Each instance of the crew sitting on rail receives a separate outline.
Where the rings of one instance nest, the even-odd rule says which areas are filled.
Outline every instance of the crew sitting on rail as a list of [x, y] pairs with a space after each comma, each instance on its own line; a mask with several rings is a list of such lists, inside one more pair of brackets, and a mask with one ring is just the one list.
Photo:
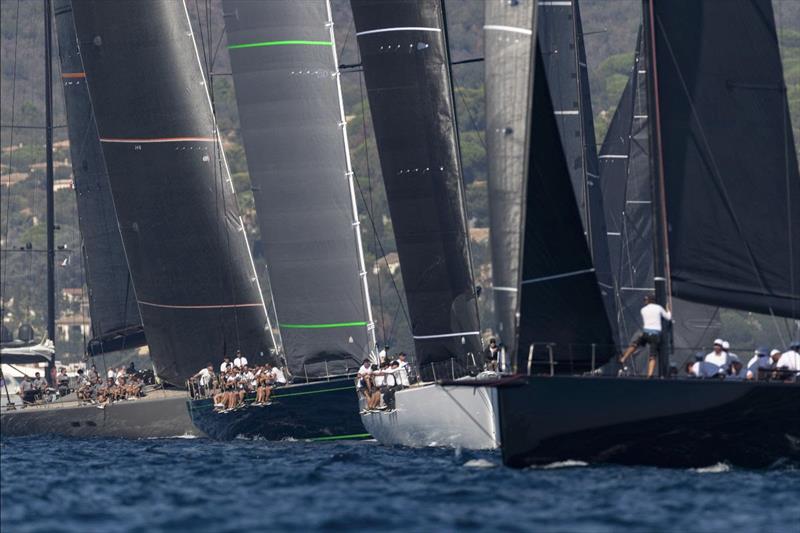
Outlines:
[[66, 372], [66, 368], [62, 367], [56, 379], [58, 394], [61, 397], [65, 396], [71, 392], [69, 386], [70, 378]]
[[800, 341], [795, 340], [790, 344], [789, 348], [786, 352], [782, 353], [775, 365], [775, 367], [778, 372], [787, 374], [784, 378], [796, 380], [800, 379]]

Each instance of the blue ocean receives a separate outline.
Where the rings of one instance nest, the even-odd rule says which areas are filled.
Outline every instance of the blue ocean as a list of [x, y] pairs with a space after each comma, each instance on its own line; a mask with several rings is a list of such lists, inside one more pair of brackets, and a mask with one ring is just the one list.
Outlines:
[[498, 454], [435, 449], [416, 450], [384, 447], [372, 441], [324, 443], [247, 441], [217, 442], [200, 439], [127, 440], [43, 438], [6, 438], [0, 446], [0, 525], [3, 533], [47, 532], [262, 531], [449, 531], [453, 530], [574, 532], [663, 531], [721, 532], [725, 531], [800, 532], [800, 471], [786, 466], [753, 472], [720, 464], [701, 469], [676, 470], [638, 467], [591, 466], [571, 461], [518, 471], [503, 467]]

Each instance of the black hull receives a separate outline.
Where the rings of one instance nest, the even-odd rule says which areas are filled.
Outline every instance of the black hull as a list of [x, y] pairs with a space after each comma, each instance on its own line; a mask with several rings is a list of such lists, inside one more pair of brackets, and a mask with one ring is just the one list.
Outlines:
[[353, 380], [348, 378], [282, 387], [273, 391], [270, 406], [252, 406], [253, 396], [246, 398], [246, 407], [227, 413], [218, 413], [214, 411], [211, 399], [193, 400], [188, 402], [192, 420], [196, 426], [213, 439], [228, 440], [239, 437], [272, 440], [296, 439], [301, 440], [327, 440], [368, 438], [369, 436], [361, 421], [358, 400]]
[[111, 437], [135, 439], [140, 438], [162, 438], [192, 436], [200, 437], [204, 435], [193, 425], [186, 406], [186, 393], [175, 393], [165, 397], [149, 397], [135, 401], [117, 402], [101, 410], [94, 406], [77, 406], [71, 407], [55, 405], [5, 411], [0, 416], [0, 432], [3, 437], [39, 435], [54, 435], [83, 438], [98, 437]]
[[778, 461], [800, 462], [800, 385], [779, 383], [703, 380], [660, 380], [566, 377], [529, 377], [514, 384], [498, 387], [503, 463], [517, 468], [572, 459], [590, 462], [687, 468], [707, 466], [722, 462], [743, 467], [760, 468], [769, 466]]

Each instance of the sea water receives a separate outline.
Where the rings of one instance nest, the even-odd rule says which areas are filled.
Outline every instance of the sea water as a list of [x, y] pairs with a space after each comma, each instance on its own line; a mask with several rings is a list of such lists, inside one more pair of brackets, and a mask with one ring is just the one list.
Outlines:
[[308, 531], [353, 530], [442, 531], [454, 530], [600, 532], [637, 531], [737, 531], [800, 532], [800, 470], [781, 465], [765, 470], [744, 470], [721, 464], [697, 469], [662, 469], [643, 467], [593, 466], [575, 460], [522, 470], [503, 467], [499, 454], [435, 449], [418, 450], [383, 447], [373, 441], [320, 443], [248, 441], [216, 442], [203, 439], [115, 440], [116, 439], [4, 438], [0, 444], [0, 526], [3, 533], [47, 532], [186, 531]]

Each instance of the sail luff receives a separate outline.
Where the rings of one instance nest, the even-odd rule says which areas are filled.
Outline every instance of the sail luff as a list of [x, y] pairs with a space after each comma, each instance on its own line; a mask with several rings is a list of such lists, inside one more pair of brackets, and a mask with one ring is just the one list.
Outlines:
[[92, 110], [74, 27], [70, 0], [54, 0], [54, 11], [69, 138], [73, 177], [87, 284], [92, 333], [87, 347], [91, 355], [127, 348], [134, 348], [146, 344], [134, 290], [131, 281], [101, 148]]
[[407, 299], [418, 364], [425, 367], [431, 363], [453, 360], [460, 370], [481, 362], [481, 345], [474, 284], [470, 265], [459, 156], [455, 133], [456, 128], [449, 72], [449, 58], [444, 37], [440, 0], [387, 0], [379, 2], [351, 0], [370, 108]]
[[254, 362], [272, 360], [269, 324], [223, 152], [185, 4], [168, 0], [151, 0], [132, 2], [106, 2], [102, 0], [73, 0], [73, 13], [87, 80], [120, 227], [153, 362], [160, 377], [177, 385], [209, 362], [216, 363], [239, 348]]

